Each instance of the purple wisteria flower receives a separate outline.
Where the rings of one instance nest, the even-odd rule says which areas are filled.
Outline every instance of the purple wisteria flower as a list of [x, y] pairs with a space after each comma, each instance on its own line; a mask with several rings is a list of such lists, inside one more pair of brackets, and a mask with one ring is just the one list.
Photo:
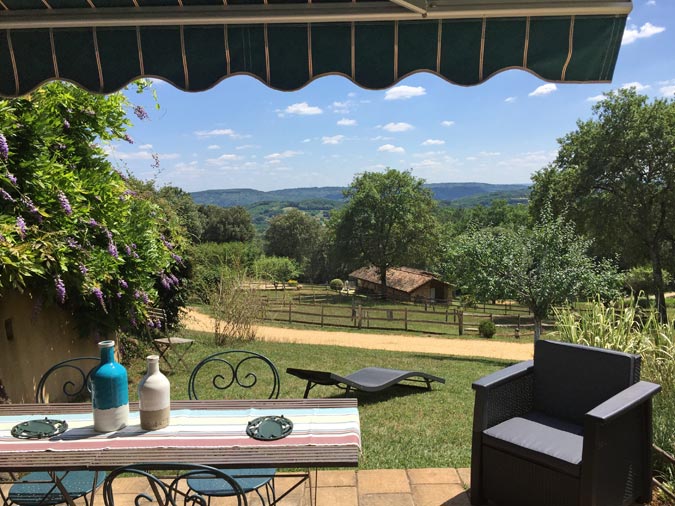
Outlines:
[[149, 115], [143, 106], [138, 105], [133, 108], [134, 115], [135, 114], [140, 120], [144, 120], [149, 118]]
[[155, 326], [154, 322], [152, 321], [154, 320], [148, 320], [147, 322], [147, 326], [150, 328], [154, 328]]
[[111, 241], [108, 245], [108, 251], [111, 256], [115, 258], [118, 258], [118, 251], [115, 244]]
[[17, 178], [12, 173], [8, 172], [6, 172], [6, 175], [7, 177], [13, 185], [16, 185], [17, 183]]
[[172, 280], [173, 284], [177, 286], [180, 284], [180, 280], [173, 274], [169, 274], [170, 279]]
[[129, 143], [132, 144], [134, 144], [134, 140], [127, 134], [124, 135], [124, 140]]
[[0, 135], [0, 159], [2, 159], [5, 161], [9, 160], [8, 159], [8, 146], [7, 141], [5, 137], [1, 132]]
[[168, 241], [162, 236], [161, 240], [162, 240], [163, 243], [168, 250], [172, 250], [174, 249], [174, 245], [170, 242]]
[[63, 124], [63, 126], [65, 130], [69, 130], [70, 128], [70, 124], [68, 120], [66, 119], [64, 119]]
[[10, 202], [14, 202], [15, 200], [12, 196], [3, 189], [0, 189], [0, 196], [5, 200]]
[[124, 279], [120, 279], [119, 281], [119, 285], [124, 289], [128, 289], [128, 284]]
[[95, 219], [91, 218], [88, 223], [90, 226], [97, 227], [99, 226], [99, 224]]
[[6, 242], [6, 240], [5, 236], [0, 233], [0, 243], [2, 243]]
[[124, 246], [125, 252], [128, 256], [130, 256], [132, 255], [132, 251], [130, 246], [128, 245], [126, 245]]
[[24, 219], [21, 215], [16, 218], [16, 226], [21, 239], [24, 239], [26, 235], [26, 224]]
[[63, 281], [60, 276], [56, 276], [58, 277], [54, 278], [56, 292], [57, 296], [57, 300], [58, 300], [60, 304], [64, 304], [66, 299], [66, 290], [65, 285]]
[[124, 296], [123, 295], [121, 292], [117, 292], [116, 294], [116, 298], [119, 299], [120, 299]]
[[97, 299], [104, 310], [105, 311], [106, 309], [104, 301], [104, 297], [102, 291], [97, 287], [93, 287], [91, 291], [92, 293], [96, 298]]
[[75, 249], [82, 249], [77, 241], [77, 240], [72, 237], [68, 237], [66, 240], [66, 243], [70, 248]]
[[88, 272], [88, 268], [83, 264], [79, 264], [79, 266], [78, 267], [82, 275], [86, 275]]
[[59, 191], [57, 197], [62, 208], [66, 214], [66, 215], [70, 216], [72, 213], [72, 208], [65, 194], [61, 191]]
[[171, 280], [165, 275], [161, 274], [160, 278], [160, 282], [163, 287], [167, 290], [170, 290], [172, 286]]
[[183, 260], [182, 257], [174, 253], [172, 253], [171, 256], [179, 265], [184, 266]]

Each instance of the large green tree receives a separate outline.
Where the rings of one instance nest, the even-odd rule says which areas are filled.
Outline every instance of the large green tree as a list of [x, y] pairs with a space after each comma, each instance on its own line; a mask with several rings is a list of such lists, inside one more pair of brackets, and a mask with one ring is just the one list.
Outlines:
[[335, 214], [331, 221], [335, 250], [345, 265], [357, 266], [369, 264], [378, 268], [382, 289], [382, 295], [386, 294], [388, 268], [405, 265], [426, 266], [435, 256], [438, 244], [438, 225], [435, 213], [436, 207], [431, 191], [423, 187], [424, 180], [415, 177], [409, 172], [389, 169], [382, 173], [368, 172], [356, 176], [344, 194], [347, 200], [346, 205]]
[[321, 236], [322, 226], [317, 219], [297, 209], [293, 209], [274, 217], [269, 221], [269, 226], [264, 235], [265, 243], [265, 251], [267, 255], [293, 258], [299, 265], [306, 265], [319, 245]]
[[38, 303], [56, 304], [71, 312], [84, 331], [108, 332], [119, 329], [139, 329], [148, 323], [147, 306], [159, 299], [169, 299], [177, 290], [182, 260], [183, 237], [158, 206], [135, 190], [108, 160], [103, 143], [113, 141], [134, 142], [126, 133], [132, 110], [140, 120], [148, 115], [145, 111], [132, 105], [122, 93], [103, 96], [90, 94], [70, 84], [55, 83], [44, 86], [25, 98], [0, 101], [0, 289], [14, 289], [30, 293]]
[[614, 266], [607, 261], [597, 262], [587, 253], [590, 243], [575, 234], [573, 227], [561, 217], [551, 218], [549, 213], [545, 212], [541, 221], [531, 229], [521, 228], [486, 228], [468, 232], [456, 238], [448, 245], [443, 270], [447, 280], [483, 300], [511, 298], [527, 306], [533, 314], [535, 325], [535, 340], [541, 336], [541, 321], [548, 316], [552, 307], [582, 297], [593, 297], [599, 294], [604, 297], [613, 297], [617, 295], [621, 280]]
[[593, 108], [593, 119], [577, 122], [577, 129], [559, 140], [560, 147], [556, 161], [533, 177], [531, 209], [536, 216], [547, 201], [551, 203], [555, 212], [565, 212], [576, 224], [580, 232], [594, 239], [596, 254], [608, 257], [618, 253], [623, 267], [630, 267], [648, 263], [651, 267], [659, 315], [664, 322], [667, 318], [665, 302], [663, 269], [673, 262], [675, 247], [675, 99], [652, 99], [630, 90], [620, 90], [609, 94]]
[[202, 217], [203, 229], [201, 236], [201, 242], [215, 242], [219, 243], [228, 242], [247, 242], [252, 240], [255, 234], [250, 214], [244, 207], [238, 206], [230, 207], [226, 208], [213, 205], [203, 205], [198, 208]]

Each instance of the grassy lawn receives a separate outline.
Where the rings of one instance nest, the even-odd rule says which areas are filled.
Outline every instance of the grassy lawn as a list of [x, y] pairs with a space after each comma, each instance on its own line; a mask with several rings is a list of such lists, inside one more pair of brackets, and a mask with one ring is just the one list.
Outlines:
[[[435, 384], [432, 391], [401, 387], [397, 387], [375, 394], [358, 393], [363, 451], [359, 467], [365, 469], [442, 467], [469, 467], [470, 459], [473, 394], [471, 384], [474, 380], [511, 364], [506, 361], [478, 358], [465, 358], [311, 345], [257, 342], [233, 343], [226, 348], [251, 350], [265, 355], [275, 363], [281, 375], [281, 398], [299, 398], [304, 394], [305, 382], [284, 372], [287, 367], [328, 370], [344, 375], [367, 366], [420, 370], [445, 378], [446, 385]], [[186, 357], [186, 361], [191, 368], [209, 354], [225, 350], [213, 344], [211, 334], [184, 331], [183, 336], [196, 340]], [[173, 374], [168, 374], [172, 390], [172, 399], [187, 399], [188, 372], [178, 367]], [[144, 358], [133, 359], [128, 367], [132, 396], [136, 397], [136, 385], [145, 372]], [[311, 392], [310, 397], [337, 397], [344, 394], [335, 387], [316, 386]], [[237, 397], [227, 389], [226, 394], [229, 399]], [[205, 387], [208, 380], [203, 377], [200, 382]], [[250, 392], [245, 392], [243, 397], [250, 396]]]

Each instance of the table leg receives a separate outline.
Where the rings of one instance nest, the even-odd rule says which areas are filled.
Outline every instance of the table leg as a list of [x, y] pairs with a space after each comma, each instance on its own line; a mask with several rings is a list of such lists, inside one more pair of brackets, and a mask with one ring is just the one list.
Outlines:
[[[54, 482], [55, 486], [59, 489], [64, 500], [63, 502], [69, 506], [76, 506], [74, 500], [63, 485], [61, 479], [55, 471], [48, 471], [48, 473]], [[68, 472], [67, 470], [65, 475], [64, 473], [64, 478]]]
[[308, 469], [309, 480], [310, 496], [310, 504], [313, 506], [317, 506], [317, 495], [318, 489], [317, 491], [318, 483], [318, 469], [314, 467], [314, 478], [312, 481], [312, 470]]
[[165, 355], [170, 350], [171, 346], [170, 344], [161, 344], [153, 341], [153, 345], [157, 350], [159, 354], [160, 359], [164, 361], [167, 365], [170, 372], [173, 372], [173, 366]]
[[178, 351], [176, 351], [177, 359], [177, 364], [179, 363], [183, 365], [183, 366], [188, 372], [190, 370], [187, 365], [184, 361], [183, 358], [187, 353], [191, 347], [194, 343], [190, 342], [191, 343], [187, 343], [187, 345], [183, 351], [182, 353], [178, 353]]

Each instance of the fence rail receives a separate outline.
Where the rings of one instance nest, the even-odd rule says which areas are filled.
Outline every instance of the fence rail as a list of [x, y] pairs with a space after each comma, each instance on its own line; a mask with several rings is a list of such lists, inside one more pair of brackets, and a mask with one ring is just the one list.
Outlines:
[[417, 331], [433, 334], [452, 335], [478, 334], [481, 321], [489, 320], [494, 322], [499, 335], [519, 337], [525, 333], [534, 332], [534, 323], [531, 317], [518, 314], [510, 315], [465, 312], [460, 308], [447, 305], [442, 310], [434, 311], [417, 309], [413, 307], [393, 308], [382, 308], [355, 304], [350, 307], [345, 305], [296, 302], [295, 298], [283, 301], [267, 298], [263, 305], [263, 320], [335, 327], [347, 327], [359, 329]]

